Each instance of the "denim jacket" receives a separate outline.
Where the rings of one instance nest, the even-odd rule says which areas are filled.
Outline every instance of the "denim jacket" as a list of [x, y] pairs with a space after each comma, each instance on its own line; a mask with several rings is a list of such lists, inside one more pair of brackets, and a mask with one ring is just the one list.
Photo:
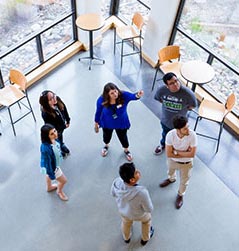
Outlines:
[[45, 168], [46, 170], [46, 172], [51, 180], [54, 180], [55, 178], [56, 160], [56, 158], [52, 148], [52, 145], [48, 143], [42, 143], [40, 148], [41, 154], [41, 159], [40, 164], [41, 168]]

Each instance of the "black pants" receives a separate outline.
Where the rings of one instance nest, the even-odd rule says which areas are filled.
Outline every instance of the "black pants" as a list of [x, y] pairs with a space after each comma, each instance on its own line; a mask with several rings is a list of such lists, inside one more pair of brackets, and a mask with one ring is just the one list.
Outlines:
[[61, 130], [57, 131], [58, 133], [58, 139], [60, 143], [61, 148], [63, 144], [64, 144], [63, 141], [63, 131], [65, 130], [59, 131]]
[[129, 146], [129, 144], [127, 134], [127, 129], [111, 129], [103, 128], [103, 140], [105, 144], [109, 144], [112, 137], [113, 130], [115, 130], [119, 140], [121, 143], [123, 147], [124, 148], [128, 148]]

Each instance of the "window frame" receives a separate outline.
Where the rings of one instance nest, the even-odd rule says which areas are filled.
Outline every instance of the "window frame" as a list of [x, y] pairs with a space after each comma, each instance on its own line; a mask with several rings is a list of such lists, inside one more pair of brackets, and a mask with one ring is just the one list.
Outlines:
[[[55, 21], [39, 31], [36, 32], [30, 35], [25, 39], [21, 41], [4, 52], [0, 54], [0, 60], [7, 56], [18, 49], [22, 47], [31, 41], [36, 40], [37, 52], [39, 60], [39, 64], [35, 65], [29, 69], [25, 72], [23, 73], [27, 74], [33, 71], [44, 63], [51, 59], [58, 54], [64, 50], [78, 40], [77, 29], [75, 22], [76, 18], [76, 0], [71, 0], [71, 11], [68, 13], [62, 16]], [[58, 50], [45, 60], [43, 52], [42, 40], [41, 35], [45, 32], [64, 21], [72, 16], [72, 40], [60, 49]], [[0, 67], [0, 88], [4, 87], [4, 79], [2, 75], [1, 65]]]
[[[218, 60], [224, 66], [234, 73], [239, 76], [239, 71], [236, 66], [235, 66], [226, 60], [223, 56], [219, 55], [218, 55], [211, 49], [209, 47], [198, 40], [194, 38], [188, 33], [185, 30], [179, 23], [183, 10], [186, 0], [180, 0], [180, 1], [177, 13], [170, 38], [168, 45], [172, 45], [174, 43], [176, 36], [178, 32], [185, 37], [195, 44], [195, 45], [199, 47], [208, 54], [207, 63], [211, 65], [212, 65], [214, 59]], [[225, 103], [220, 98], [212, 93], [206, 88], [202, 86], [201, 87], [202, 89], [216, 100], [219, 102]], [[239, 115], [238, 113], [233, 110], [232, 111], [233, 114], [238, 117]]]

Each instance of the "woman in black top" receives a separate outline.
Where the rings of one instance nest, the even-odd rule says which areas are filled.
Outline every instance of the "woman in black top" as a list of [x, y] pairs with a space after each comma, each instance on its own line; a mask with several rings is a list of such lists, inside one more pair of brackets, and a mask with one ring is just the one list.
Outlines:
[[66, 146], [63, 141], [63, 133], [64, 129], [68, 128], [70, 124], [70, 119], [66, 106], [59, 96], [58, 96], [53, 92], [49, 90], [44, 90], [39, 98], [39, 102], [41, 106], [42, 116], [44, 122], [50, 124], [54, 126], [58, 133], [58, 139], [60, 143], [63, 156], [64, 156], [70, 152], [68, 148]]

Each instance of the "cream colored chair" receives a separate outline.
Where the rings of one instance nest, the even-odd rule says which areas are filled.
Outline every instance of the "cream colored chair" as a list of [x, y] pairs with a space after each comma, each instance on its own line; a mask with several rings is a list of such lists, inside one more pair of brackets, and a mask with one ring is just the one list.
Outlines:
[[[12, 127], [14, 135], [16, 136], [16, 132], [14, 126], [15, 122], [16, 123], [29, 114], [32, 113], [34, 120], [36, 121], [35, 115], [34, 114], [28, 97], [26, 88], [27, 82], [26, 78], [19, 70], [15, 69], [11, 69], [10, 72], [9, 78], [10, 84], [5, 86], [1, 89], [0, 90], [0, 104], [7, 107], [9, 114]], [[11, 108], [12, 106], [18, 104], [18, 105], [21, 110], [21, 105], [23, 105], [27, 110], [27, 111], [20, 115], [19, 119], [14, 120], [12, 115]], [[22, 102], [24, 98], [28, 102]]]
[[158, 61], [156, 66], [156, 70], [151, 90], [153, 91], [155, 84], [158, 72], [160, 70], [165, 74], [169, 72], [173, 72], [174, 73], [178, 76], [180, 75], [181, 62], [180, 61], [180, 47], [176, 45], [172, 45], [164, 47], [158, 51]]
[[[121, 66], [122, 68], [123, 61], [123, 57], [132, 55], [136, 54], [140, 54], [140, 61], [142, 64], [142, 28], [144, 24], [144, 20], [141, 14], [137, 12], [133, 15], [132, 21], [132, 25], [123, 26], [117, 27], [114, 30], [114, 55], [116, 48], [116, 44], [121, 44]], [[133, 45], [133, 52], [131, 53], [125, 53], [124, 55], [124, 43], [126, 42], [131, 42]], [[139, 44], [139, 49], [135, 44], [135, 39]], [[120, 41], [116, 41], [118, 36], [120, 39]]]
[[219, 123], [219, 132], [217, 137], [212, 137], [212, 136], [200, 133], [197, 133], [197, 135], [205, 137], [212, 139], [217, 140], [216, 154], [218, 151], [219, 145], [222, 132], [225, 119], [228, 114], [233, 108], [236, 102], [236, 97], [234, 93], [233, 93], [228, 96], [228, 97], [225, 104], [220, 103], [215, 101], [211, 101], [206, 99], [203, 99], [199, 107], [198, 114], [194, 128], [195, 132], [199, 121], [203, 119], [209, 120], [215, 122]]

